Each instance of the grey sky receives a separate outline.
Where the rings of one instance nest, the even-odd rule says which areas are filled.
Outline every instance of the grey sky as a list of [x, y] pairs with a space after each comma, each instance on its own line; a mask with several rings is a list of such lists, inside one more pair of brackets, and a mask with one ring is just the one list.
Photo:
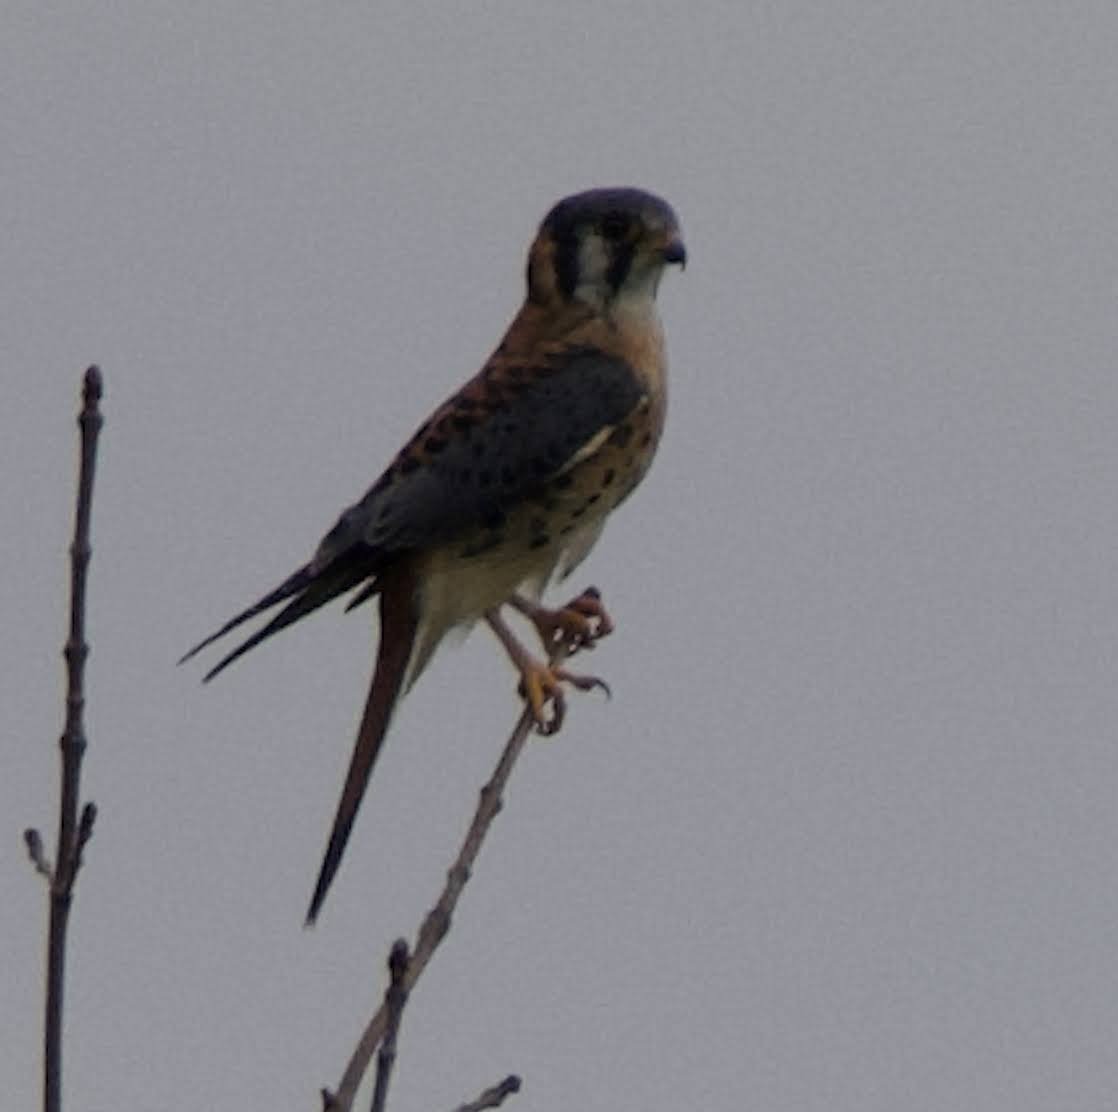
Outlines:
[[87, 793], [102, 809], [74, 913], [67, 1077], [73, 1108], [316, 1107], [316, 1086], [333, 1083], [379, 987], [386, 946], [427, 908], [516, 711], [511, 672], [485, 631], [440, 656], [400, 712], [319, 928], [300, 928], [371, 668], [370, 619], [333, 608], [253, 654], [208, 689], [173, 661], [192, 642], [293, 569], [435, 403], [478, 367], [521, 300], [524, 254], [537, 221], [558, 196], [596, 184], [637, 184], [669, 198], [685, 225], [690, 265], [660, 290], [674, 373], [668, 435], [654, 470], [572, 585], [600, 585], [620, 628], [592, 660], [615, 697], [578, 699], [562, 737], [530, 747], [443, 949], [406, 1015], [392, 1107], [448, 1109], [512, 1070], [525, 1075], [521, 1112], [681, 1104], [708, 1110], [1099, 1112], [1118, 1091], [1118, 788], [1116, 648], [1118, 249], [1118, 13], [1106, 3], [831, 3], [737, 4], [417, 3], [5, 5], [0, 45], [3, 252], [0, 293], [6, 411], [1, 478], [6, 756], [0, 786], [0, 929], [5, 947], [0, 1079], [12, 1109], [37, 1099], [43, 895], [18, 841], [24, 824], [52, 828], [78, 380], [86, 362], [104, 365], [107, 421], [95, 510]]

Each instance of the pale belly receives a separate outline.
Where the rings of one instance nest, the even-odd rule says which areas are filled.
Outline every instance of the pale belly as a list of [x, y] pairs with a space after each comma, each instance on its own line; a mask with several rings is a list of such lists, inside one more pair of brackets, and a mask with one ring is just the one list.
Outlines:
[[456, 627], [466, 628], [518, 592], [538, 599], [550, 580], [568, 575], [587, 556], [600, 535], [610, 512], [631, 493], [649, 468], [659, 436], [663, 412], [642, 407], [587, 458], [549, 481], [544, 488], [487, 524], [474, 526], [427, 553], [419, 572], [421, 621], [408, 681], [412, 683], [443, 636]]

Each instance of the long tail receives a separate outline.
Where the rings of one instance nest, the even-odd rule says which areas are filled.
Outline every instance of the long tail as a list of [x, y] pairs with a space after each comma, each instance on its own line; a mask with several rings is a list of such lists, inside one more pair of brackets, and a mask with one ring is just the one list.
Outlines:
[[[325, 568], [315, 569], [309, 563], [300, 568], [271, 592], [224, 624], [221, 628], [190, 649], [177, 663], [182, 664], [206, 647], [252, 618], [294, 596], [294, 600], [276, 615], [263, 627], [219, 661], [203, 678], [207, 683], [241, 656], [266, 639], [369, 577], [372, 570], [367, 562], [357, 559], [337, 561]], [[374, 593], [378, 587], [374, 582], [362, 594]]]
[[387, 732], [395, 706], [402, 692], [415, 646], [419, 624], [418, 603], [413, 576], [406, 568], [396, 568], [382, 579], [380, 598], [380, 638], [374, 674], [327, 847], [306, 918], [306, 926], [314, 924], [339, 865], [374, 765]]

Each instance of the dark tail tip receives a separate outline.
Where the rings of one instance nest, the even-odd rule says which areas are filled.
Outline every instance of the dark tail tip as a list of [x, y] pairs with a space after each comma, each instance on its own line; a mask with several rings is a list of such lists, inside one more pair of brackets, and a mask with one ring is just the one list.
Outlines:
[[305, 928], [313, 926], [316, 922], [329, 889], [339, 867], [352, 826], [352, 816], [349, 820], [344, 822], [332, 831], [328, 846], [324, 856], [304, 924]]
[[315, 926], [328, 889], [332, 880], [333, 870], [331, 870], [330, 877], [326, 876], [324, 864], [323, 871], [320, 875], [313, 894], [304, 922], [304, 929], [311, 928]]

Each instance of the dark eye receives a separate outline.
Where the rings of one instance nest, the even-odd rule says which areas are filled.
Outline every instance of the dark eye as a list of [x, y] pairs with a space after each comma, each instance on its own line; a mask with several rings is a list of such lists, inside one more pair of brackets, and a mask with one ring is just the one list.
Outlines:
[[615, 242], [625, 239], [628, 233], [628, 222], [624, 214], [617, 212], [610, 212], [603, 217], [601, 223], [601, 234], [607, 240]]

